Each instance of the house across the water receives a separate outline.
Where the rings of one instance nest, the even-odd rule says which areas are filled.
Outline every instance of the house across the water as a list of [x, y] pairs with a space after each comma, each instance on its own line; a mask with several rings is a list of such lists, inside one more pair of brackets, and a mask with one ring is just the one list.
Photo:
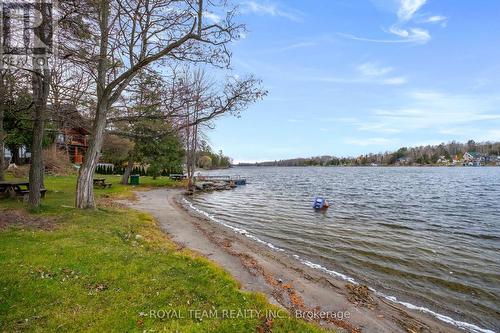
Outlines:
[[484, 165], [485, 161], [486, 161], [485, 156], [482, 155], [476, 152], [466, 152], [463, 157], [463, 165], [468, 166], [479, 166]]
[[398, 158], [396, 162], [396, 165], [403, 166], [410, 165], [412, 163], [412, 159], [409, 157], [400, 157], [402, 158]]
[[439, 164], [445, 165], [449, 165], [450, 164], [450, 160], [444, 156], [439, 156], [439, 157], [436, 163]]

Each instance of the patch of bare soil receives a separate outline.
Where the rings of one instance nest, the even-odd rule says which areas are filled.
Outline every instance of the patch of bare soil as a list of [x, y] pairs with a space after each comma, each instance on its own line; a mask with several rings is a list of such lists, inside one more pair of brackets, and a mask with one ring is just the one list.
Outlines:
[[[110, 195], [105, 194], [97, 199], [96, 202], [98, 207], [107, 208], [125, 209], [128, 207], [127, 206], [123, 200], [119, 198], [114, 197]], [[137, 198], [135, 194], [131, 197], [126, 199], [128, 200], [127, 201], [133, 202], [137, 201]]]
[[133, 203], [138, 202], [138, 198], [136, 193], [135, 192], [130, 195], [129, 195], [125, 198], [118, 197], [111, 195], [105, 194], [97, 199], [96, 202], [98, 207], [107, 208], [127, 209], [128, 208], [127, 203]]
[[[320, 311], [319, 307], [315, 308], [308, 307], [291, 282], [285, 283], [280, 279], [278, 279], [264, 269], [254, 257], [246, 253], [239, 252], [232, 249], [232, 243], [230, 239], [206, 231], [201, 229], [198, 224], [198, 229], [216, 244], [221, 247], [225, 248], [228, 253], [240, 259], [243, 266], [247, 269], [249, 273], [255, 276], [259, 275], [263, 277], [266, 282], [272, 289], [272, 295], [282, 306], [286, 308], [292, 313], [297, 310], [307, 313], [312, 313]], [[350, 333], [361, 333], [361, 328], [355, 326], [344, 320], [329, 317], [325, 319], [305, 319], [308, 321], [316, 321], [319, 325], [322, 320], [344, 330]], [[257, 332], [271, 332], [272, 326], [272, 321], [264, 321]], [[363, 302], [374, 302], [370, 295], [363, 297]], [[181, 205], [180, 208], [187, 209]]]
[[0, 230], [4, 230], [12, 227], [24, 229], [25, 228], [29, 229], [46, 230], [54, 230], [56, 227], [56, 220], [53, 218], [43, 217], [31, 215], [26, 212], [18, 210], [5, 210], [0, 212]]

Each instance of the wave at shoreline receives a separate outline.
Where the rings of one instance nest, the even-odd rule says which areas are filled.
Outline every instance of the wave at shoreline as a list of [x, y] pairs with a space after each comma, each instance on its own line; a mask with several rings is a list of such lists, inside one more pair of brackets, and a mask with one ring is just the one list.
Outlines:
[[[422, 312], [430, 315], [441, 321], [445, 322], [454, 326], [472, 333], [496, 333], [494, 330], [485, 329], [473, 324], [456, 320], [450, 317], [433, 311], [427, 308], [399, 300], [394, 296], [386, 295], [370, 287], [368, 288], [378, 296], [394, 303], [399, 304], [409, 309]], [[197, 207], [191, 202], [185, 198], [182, 198], [183, 202], [192, 210], [208, 219], [233, 231], [266, 246], [275, 251], [279, 252], [288, 253], [284, 250], [251, 234], [245, 229], [235, 227], [217, 219], [217, 218]], [[310, 268], [321, 271], [332, 276], [354, 284], [359, 284], [355, 279], [346, 275], [327, 268], [323, 266], [302, 258], [295, 254], [291, 254], [295, 259], [302, 264]]]

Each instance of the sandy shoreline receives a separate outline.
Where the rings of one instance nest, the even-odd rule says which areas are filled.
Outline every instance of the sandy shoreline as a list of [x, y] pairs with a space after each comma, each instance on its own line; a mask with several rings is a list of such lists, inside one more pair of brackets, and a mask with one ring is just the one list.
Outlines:
[[149, 213], [155, 217], [161, 228], [165, 232], [177, 243], [198, 252], [221, 266], [239, 281], [242, 289], [266, 294], [270, 302], [288, 309], [292, 315], [307, 316], [313, 317], [323, 325], [329, 325], [336, 328], [339, 332], [465, 332], [455, 327], [447, 324], [425, 313], [411, 310], [370, 293], [363, 289], [355, 286], [348, 287], [346, 281], [334, 277], [324, 272], [308, 267], [286, 254], [272, 249], [219, 224], [211, 221], [182, 204], [182, 196], [179, 190], [158, 189], [137, 193], [137, 201], [127, 203], [131, 207]]

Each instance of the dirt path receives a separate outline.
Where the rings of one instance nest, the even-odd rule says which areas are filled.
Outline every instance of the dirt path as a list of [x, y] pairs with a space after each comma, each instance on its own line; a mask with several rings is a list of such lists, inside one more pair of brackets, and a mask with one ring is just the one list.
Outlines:
[[317, 321], [324, 325], [332, 325], [341, 332], [392, 332], [464, 332], [425, 314], [410, 310], [369, 293], [363, 287], [346, 286], [346, 282], [304, 265], [287, 255], [273, 250], [214, 222], [205, 219], [194, 212], [183, 207], [179, 202], [181, 192], [176, 190], [159, 189], [146, 192], [137, 192], [137, 201], [127, 203], [131, 207], [152, 214], [166, 233], [177, 243], [198, 252], [223, 267], [240, 282], [242, 289], [263, 293], [268, 296], [270, 302], [288, 309], [293, 314], [315, 316]]

